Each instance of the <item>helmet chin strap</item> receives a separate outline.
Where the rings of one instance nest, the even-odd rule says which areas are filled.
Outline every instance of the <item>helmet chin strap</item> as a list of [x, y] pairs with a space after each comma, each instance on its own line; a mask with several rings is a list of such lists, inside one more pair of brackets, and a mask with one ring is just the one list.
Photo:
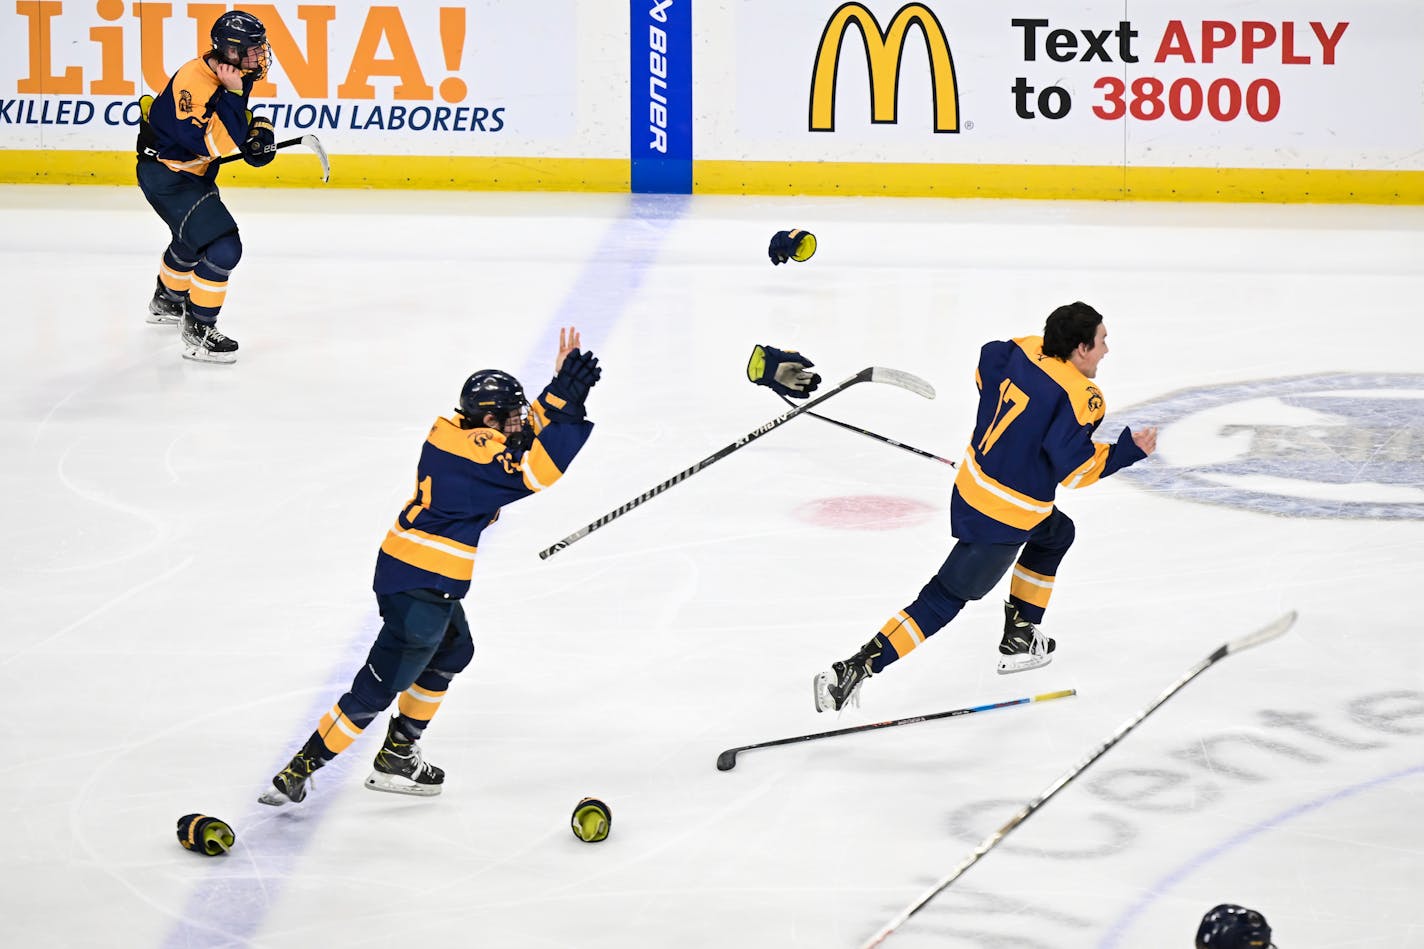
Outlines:
[[521, 454], [532, 447], [534, 435], [527, 424], [517, 432], [506, 435], [506, 445], [509, 450], [517, 454]]

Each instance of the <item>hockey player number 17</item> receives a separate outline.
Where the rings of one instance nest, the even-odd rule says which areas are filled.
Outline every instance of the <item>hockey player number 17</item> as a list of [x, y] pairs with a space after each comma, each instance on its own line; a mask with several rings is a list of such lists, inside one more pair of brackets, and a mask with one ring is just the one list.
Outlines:
[[980, 453], [988, 453], [1007, 427], [1025, 410], [1029, 399], [1028, 395], [1015, 385], [1006, 377], [999, 386], [1000, 400], [993, 419], [979, 445]]

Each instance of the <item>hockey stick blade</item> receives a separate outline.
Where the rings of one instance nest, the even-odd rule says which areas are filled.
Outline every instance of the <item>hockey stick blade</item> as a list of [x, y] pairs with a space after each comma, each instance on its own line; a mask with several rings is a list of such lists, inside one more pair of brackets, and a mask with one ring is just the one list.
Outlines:
[[330, 164], [328, 156], [323, 146], [315, 135], [308, 134], [301, 137], [301, 142], [315, 153], [320, 163], [322, 170], [322, 183], [329, 183], [330, 175]]
[[695, 474], [848, 388], [863, 382], [879, 382], [900, 387], [921, 395], [927, 390], [932, 398], [933, 390], [926, 381], [909, 373], [878, 367], [867, 367], [823, 394], [775, 418], [700, 461], [543, 550], [539, 552], [540, 559], [546, 559]]
[[1224, 644], [1219, 651], [1221, 655], [1213, 654], [1213, 661], [1263, 644], [1281, 636], [1293, 626], [1298, 616], [1297, 612], [1292, 610], [1280, 617], [1272, 623], [1255, 632]]
[[878, 367], [870, 369], [872, 382], [893, 385], [910, 391], [924, 398], [933, 400], [936, 396], [935, 390], [929, 382], [911, 373], [900, 370]]
[[862, 945], [861, 949], [873, 949], [881, 944], [911, 917], [951, 885], [1009, 834], [1094, 763], [1188, 683], [1224, 657], [1274, 640], [1290, 629], [1297, 619], [1297, 613], [1292, 610], [1257, 631], [1225, 643], [1190, 669], [1160, 694], [1152, 704], [1121, 725], [1113, 735], [1060, 777], [1035, 799], [1020, 809], [1010, 820], [980, 843], [978, 847], [944, 878], [918, 899], [903, 910]]
[[[271, 148], [272, 152], [298, 145], [305, 145], [313, 151], [321, 164], [323, 183], [328, 183], [330, 176], [330, 165], [328, 155], [316, 135], [307, 134], [302, 136], [277, 142]], [[241, 152], [218, 159], [216, 164], [220, 165], [242, 160], [246, 157], [244, 153]]]
[[1076, 695], [1076, 689], [1066, 689], [1007, 701], [948, 711], [904, 718], [751, 744], [727, 749], [719, 754], [716, 763], [718, 771], [728, 771], [734, 769], [739, 753], [756, 749], [817, 740], [832, 737], [961, 716], [1008, 707], [1052, 700]]

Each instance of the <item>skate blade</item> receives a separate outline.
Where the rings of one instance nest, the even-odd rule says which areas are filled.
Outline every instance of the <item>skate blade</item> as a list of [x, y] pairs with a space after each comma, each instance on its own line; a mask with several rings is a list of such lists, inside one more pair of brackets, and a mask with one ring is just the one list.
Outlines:
[[177, 317], [164, 314], [154, 314], [150, 313], [146, 319], [146, 323], [157, 325], [177, 325], [182, 323], [182, 316]]
[[273, 806], [283, 806], [293, 802], [288, 796], [272, 787], [259, 796], [258, 801], [263, 804]]
[[231, 364], [236, 362], [236, 353], [215, 353], [196, 347], [185, 346], [182, 355], [186, 359], [198, 362], [217, 364]]
[[374, 770], [365, 781], [365, 787], [370, 790], [409, 795], [427, 797], [439, 795], [444, 785], [421, 785], [401, 776], [385, 774]]
[[829, 692], [830, 673], [820, 672], [813, 677], [813, 699], [817, 713], [829, 711], [834, 711], [834, 702]]
[[1041, 656], [1033, 656], [1029, 655], [1021, 656], [1005, 657], [1000, 660], [997, 669], [998, 674], [1003, 675], [1016, 673], [1040, 668], [1049, 664], [1052, 660], [1052, 654]]

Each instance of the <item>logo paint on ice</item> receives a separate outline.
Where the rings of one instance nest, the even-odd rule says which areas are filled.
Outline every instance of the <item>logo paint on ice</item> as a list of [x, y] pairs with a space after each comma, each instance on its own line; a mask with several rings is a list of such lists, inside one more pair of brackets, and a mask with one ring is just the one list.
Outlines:
[[1182, 391], [1132, 408], [1133, 424], [1158, 424], [1163, 429], [1158, 453], [1121, 473], [1148, 488], [1187, 499], [1298, 517], [1377, 519], [1424, 519], [1424, 374], [1330, 374], [1246, 383]]

